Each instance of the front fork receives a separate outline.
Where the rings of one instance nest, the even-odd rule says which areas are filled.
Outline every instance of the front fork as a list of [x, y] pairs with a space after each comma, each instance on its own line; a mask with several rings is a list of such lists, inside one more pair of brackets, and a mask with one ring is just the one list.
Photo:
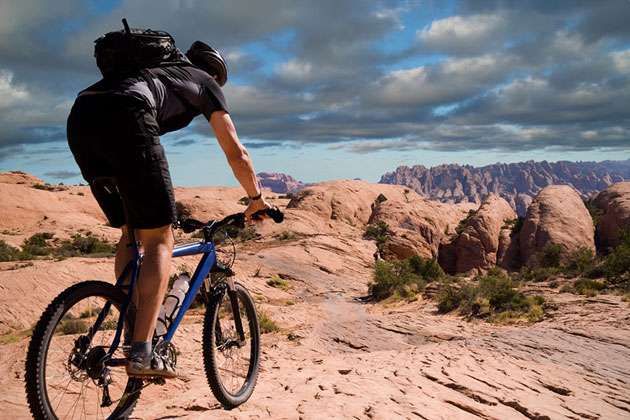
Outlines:
[[238, 346], [241, 347], [245, 345], [246, 343], [245, 335], [244, 331], [238, 302], [238, 298], [234, 283], [233, 277], [228, 277], [226, 280], [227, 288], [227, 292], [230, 299], [236, 329], [238, 336]]

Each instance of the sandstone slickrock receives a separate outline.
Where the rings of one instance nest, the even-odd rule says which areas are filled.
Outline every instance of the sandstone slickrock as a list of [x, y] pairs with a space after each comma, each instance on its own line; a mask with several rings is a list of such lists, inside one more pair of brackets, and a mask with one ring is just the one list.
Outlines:
[[495, 194], [492, 194], [486, 197], [477, 211], [467, 222], [463, 231], [457, 239], [456, 246], [456, 271], [464, 273], [472, 270], [477, 271], [484, 271], [496, 267], [500, 233], [506, 221], [517, 218], [516, 214], [507, 201]]
[[470, 202], [480, 203], [487, 194], [494, 193], [508, 201], [520, 216], [524, 216], [532, 197], [543, 188], [552, 185], [571, 185], [577, 190], [582, 198], [586, 199], [614, 182], [630, 181], [630, 159], [625, 161], [577, 162], [562, 161], [553, 163], [532, 161], [507, 164], [499, 163], [482, 167], [462, 166], [454, 164], [427, 168], [421, 165], [411, 167], [403, 166], [398, 167], [395, 172], [384, 174], [379, 183], [405, 185], [427, 198], [449, 203]]
[[596, 240], [599, 247], [603, 249], [613, 248], [619, 245], [620, 241], [618, 234], [620, 230], [626, 230], [630, 225], [630, 182], [624, 182], [611, 185], [596, 195], [592, 200], [592, 204], [604, 212], [598, 224], [596, 231]]
[[310, 183], [304, 183], [296, 180], [296, 179], [289, 175], [278, 173], [269, 173], [264, 172], [256, 174], [262, 188], [269, 188], [272, 192], [281, 194], [292, 193], [296, 193], [302, 189], [311, 185]]
[[385, 244], [385, 253], [402, 259], [411, 257], [414, 253], [426, 258], [437, 258], [440, 244], [448, 239], [458, 224], [475, 205], [471, 203], [458, 205], [435, 202], [419, 197], [408, 202], [403, 202], [390, 200], [380, 203], [375, 207], [368, 223], [374, 223], [381, 221], [387, 222], [394, 234]]
[[328, 219], [343, 221], [357, 226], [361, 226], [367, 223], [377, 199], [382, 194], [387, 200], [405, 202], [411, 198], [406, 196], [411, 195], [418, 197], [416, 193], [402, 186], [374, 184], [357, 180], [341, 180], [318, 183], [300, 191], [290, 202], [287, 208], [293, 208], [312, 212]]
[[594, 226], [590, 215], [578, 193], [572, 187], [561, 185], [553, 185], [545, 188], [538, 193], [529, 207], [520, 234], [520, 248], [521, 262], [525, 265], [535, 253], [548, 245], [557, 244], [563, 244], [568, 250], [584, 247], [595, 251], [594, 236]]

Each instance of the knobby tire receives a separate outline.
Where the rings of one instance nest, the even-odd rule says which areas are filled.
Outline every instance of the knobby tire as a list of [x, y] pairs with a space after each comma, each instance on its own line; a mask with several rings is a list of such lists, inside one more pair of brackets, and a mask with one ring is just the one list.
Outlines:
[[260, 356], [260, 331], [254, 301], [243, 285], [234, 283], [246, 337], [246, 342], [241, 348], [234, 344], [237, 334], [233, 319], [233, 314], [229, 296], [225, 290], [210, 302], [205, 314], [203, 333], [203, 346], [204, 366], [208, 382], [215, 397], [225, 408], [233, 408], [239, 406], [249, 399], [255, 387], [259, 370]]
[[[103, 408], [98, 406], [102, 398], [102, 387], [100, 397], [96, 381], [87, 375], [87, 370], [70, 363], [63, 358], [72, 353], [74, 346], [70, 344], [78, 337], [87, 334], [70, 330], [71, 322], [78, 324], [83, 320], [84, 324], [74, 328], [85, 328], [97, 315], [98, 308], [92, 310], [90, 305], [98, 300], [111, 302], [109, 325], [104, 323], [94, 336], [86, 354], [100, 346], [94, 354], [107, 351], [115, 332], [115, 326], [125, 298], [123, 291], [108, 283], [97, 281], [86, 281], [70, 287], [55, 298], [42, 315], [34, 329], [26, 360], [25, 384], [28, 403], [33, 417], [37, 420], [43, 419], [47, 420], [70, 417], [116, 419], [128, 417], [134, 408], [142, 388], [142, 380], [127, 377], [123, 367], [112, 367], [112, 388], [120, 395], [112, 395], [113, 405]], [[125, 317], [125, 326], [132, 334], [135, 317], [135, 308], [131, 305]], [[86, 404], [88, 393], [95, 396], [96, 403]], [[65, 377], [56, 385], [52, 383], [65, 374], [70, 378], [67, 383]], [[113, 357], [121, 357], [121, 345]], [[68, 390], [72, 387], [80, 387], [79, 398], [76, 390]], [[53, 378], [47, 385], [47, 371]], [[80, 312], [82, 303], [86, 305], [87, 311]], [[67, 407], [67, 401], [75, 401], [74, 406]], [[49, 393], [54, 395], [52, 402], [49, 398]], [[58, 393], [54, 392], [57, 388], [61, 389]], [[66, 406], [62, 407], [65, 398]]]

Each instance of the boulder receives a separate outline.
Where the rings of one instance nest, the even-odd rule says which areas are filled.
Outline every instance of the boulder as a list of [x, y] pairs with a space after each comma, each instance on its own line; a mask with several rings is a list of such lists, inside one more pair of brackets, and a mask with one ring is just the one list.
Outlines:
[[448, 204], [431, 201], [418, 197], [417, 199], [405, 202], [390, 200], [382, 202], [375, 206], [374, 210], [368, 222], [373, 223], [380, 221], [387, 223], [394, 234], [386, 242], [384, 252], [385, 256], [394, 256], [400, 259], [409, 257], [416, 253], [424, 258], [437, 258], [440, 244], [449, 240], [455, 232], [455, 228], [462, 219], [464, 219], [469, 210], [476, 207], [474, 203]]
[[593, 205], [602, 210], [603, 214], [597, 226], [596, 233], [596, 241], [599, 247], [604, 250], [618, 246], [620, 242], [619, 235], [619, 230], [627, 230], [630, 226], [630, 182], [621, 182], [609, 186], [593, 197], [591, 201]]
[[308, 211], [316, 214], [326, 219], [339, 220], [355, 226], [362, 226], [367, 223], [377, 202], [382, 200], [404, 202], [410, 199], [421, 198], [418, 194], [403, 186], [394, 185], [374, 184], [357, 180], [341, 180], [318, 183], [303, 189], [290, 201], [287, 207]]
[[536, 252], [551, 244], [562, 244], [569, 250], [584, 247], [595, 251], [593, 222], [589, 212], [577, 192], [572, 187], [564, 185], [553, 185], [543, 189], [537, 194], [529, 207], [519, 235], [521, 263], [526, 264]]
[[471, 271], [479, 272], [487, 270], [496, 266], [500, 232], [506, 220], [516, 219], [516, 214], [508, 202], [494, 193], [485, 198], [478, 210], [467, 222], [465, 228], [458, 238], [456, 244], [456, 271], [463, 273]]

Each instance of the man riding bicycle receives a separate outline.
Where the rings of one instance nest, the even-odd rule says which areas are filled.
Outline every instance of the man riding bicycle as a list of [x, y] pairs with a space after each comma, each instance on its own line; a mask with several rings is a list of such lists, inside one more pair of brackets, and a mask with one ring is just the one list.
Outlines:
[[[263, 198], [249, 154], [239, 140], [229, 114], [221, 88], [227, 82], [228, 70], [225, 61], [217, 51], [197, 40], [186, 54], [188, 63], [152, 68], [145, 72], [122, 78], [105, 78], [79, 93], [68, 118], [67, 135], [70, 148], [98, 203], [113, 227], [121, 228], [122, 234], [116, 250], [115, 273], [118, 278], [132, 256], [128, 226], [133, 226], [144, 250], [144, 259], [134, 299], [137, 309], [133, 338], [126, 368], [128, 375], [142, 377], [177, 377], [176, 369], [153, 355], [151, 343], [159, 311], [167, 286], [174, 240], [171, 226], [176, 220], [175, 200], [167, 161], [158, 135], [186, 127], [195, 116], [202, 114], [209, 122], [235, 176], [250, 198], [245, 214], [249, 223], [257, 211], [269, 209], [269, 205]], [[118, 190], [125, 198], [130, 220], [126, 220], [121, 197], [94, 181], [94, 177], [115, 177]]]

